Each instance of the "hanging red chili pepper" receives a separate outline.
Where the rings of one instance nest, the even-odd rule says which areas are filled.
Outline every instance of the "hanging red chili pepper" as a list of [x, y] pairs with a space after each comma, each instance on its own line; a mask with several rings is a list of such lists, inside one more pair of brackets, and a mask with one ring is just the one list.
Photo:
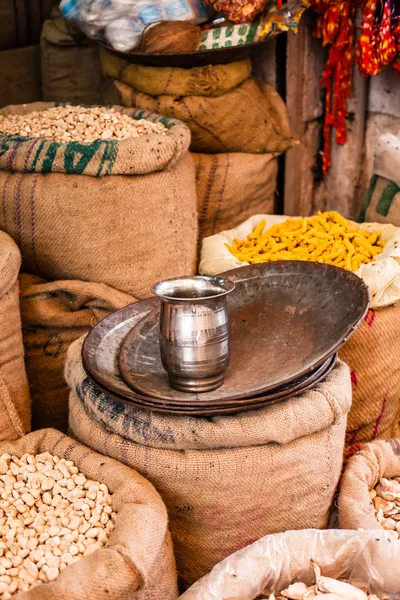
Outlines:
[[[326, 174], [331, 164], [331, 129], [336, 128], [336, 142], [343, 145], [346, 141], [347, 98], [352, 96], [352, 74], [354, 58], [362, 75], [373, 76], [382, 71], [390, 62], [400, 74], [400, 17], [395, 12], [394, 0], [311, 0], [311, 7], [318, 15], [314, 35], [322, 40], [322, 46], [329, 46], [328, 58], [324, 68], [321, 80], [322, 87], [326, 89], [325, 100], [325, 120], [324, 124], [323, 173]], [[360, 35], [356, 44], [356, 18], [358, 9], [362, 9], [363, 17], [360, 29]]]
[[355, 3], [351, 0], [330, 1], [326, 0], [314, 0], [311, 5], [320, 15], [317, 21], [315, 32], [316, 37], [322, 38], [322, 46], [330, 45], [328, 57], [321, 79], [321, 86], [326, 89], [325, 106], [324, 140], [322, 173], [326, 174], [331, 164], [330, 156], [331, 152], [331, 131], [332, 127], [336, 129], [336, 142], [343, 145], [346, 141], [347, 98], [351, 96], [352, 67], [354, 46], [355, 26]]
[[396, 71], [400, 77], [400, 17], [399, 15], [396, 19], [395, 24], [393, 29], [393, 33], [395, 40], [396, 49], [397, 55], [394, 61], [393, 62], [393, 66]]

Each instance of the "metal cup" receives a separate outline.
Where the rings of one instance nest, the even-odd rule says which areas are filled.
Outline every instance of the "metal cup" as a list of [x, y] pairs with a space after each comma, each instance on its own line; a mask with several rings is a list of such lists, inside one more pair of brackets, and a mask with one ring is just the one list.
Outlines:
[[233, 282], [226, 278], [197, 276], [195, 277], [182, 277], [159, 282], [153, 288], [153, 292], [161, 299], [160, 326], [160, 350], [163, 367], [168, 373], [171, 386], [180, 391], [197, 393], [210, 391], [217, 388], [222, 384], [230, 359], [230, 323], [227, 307], [226, 297], [235, 287]]

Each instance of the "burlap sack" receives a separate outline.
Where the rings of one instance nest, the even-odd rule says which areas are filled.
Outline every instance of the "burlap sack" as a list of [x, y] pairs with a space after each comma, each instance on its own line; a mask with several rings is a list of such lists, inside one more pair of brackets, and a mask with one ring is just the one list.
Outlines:
[[338, 502], [339, 506], [339, 520], [341, 528], [348, 529], [383, 530], [375, 516], [373, 504], [368, 492], [377, 485], [381, 478], [391, 478], [400, 476], [400, 438], [382, 441], [377, 441], [364, 445], [358, 453], [351, 457], [347, 464], [342, 477]]
[[[0, 230], [0, 405], [3, 395], [5, 406], [10, 406], [12, 400], [19, 415], [15, 424], [15, 436], [10, 437], [18, 437], [24, 433], [30, 431], [31, 423], [31, 404], [28, 385], [24, 363], [24, 351], [21, 330], [21, 322], [19, 300], [18, 275], [21, 263], [21, 255], [16, 245], [8, 235]], [[12, 407], [0, 416], [0, 421], [5, 421], [0, 426], [0, 439], [7, 439], [3, 435], [3, 425], [5, 431], [8, 427], [8, 420], [17, 416]]]
[[171, 528], [182, 587], [186, 587], [203, 575], [218, 561], [267, 533], [310, 527], [323, 528], [327, 526], [329, 510], [340, 475], [347, 413], [351, 403], [351, 387], [348, 367], [341, 361], [323, 383], [313, 390], [285, 402], [256, 411], [228, 417], [202, 418], [166, 416], [137, 409], [110, 399], [91, 384], [83, 370], [80, 356], [82, 340], [78, 340], [68, 350], [66, 378], [70, 388], [70, 429], [80, 441], [135, 468], [154, 484], [168, 507]]
[[375, 221], [381, 223], [391, 223], [400, 227], [400, 185], [383, 177], [374, 174], [371, 179], [369, 188], [364, 201], [359, 218], [361, 220]]
[[42, 96], [43, 101], [62, 102], [68, 102], [76, 104], [102, 104], [102, 87], [103, 79], [98, 44], [87, 37], [58, 14], [43, 24], [40, 43], [41, 57], [41, 74]]
[[101, 61], [104, 75], [114, 80], [118, 80], [140, 91], [153, 96], [157, 96], [165, 94], [175, 96], [195, 96], [218, 97], [230, 91], [239, 85], [251, 75], [251, 63], [249, 59], [239, 61], [224, 65], [210, 65], [189, 69], [166, 67], [155, 67], [132, 64], [103, 49], [101, 49]]
[[346, 439], [346, 456], [350, 456], [360, 448], [360, 444], [377, 439], [386, 439], [400, 435], [400, 403], [400, 302], [394, 305], [375, 311], [370, 309], [359, 329], [340, 351], [340, 357], [349, 365], [351, 372], [353, 395], [352, 406], [348, 416]]
[[197, 204], [199, 224], [199, 244], [203, 238], [223, 230], [233, 228], [253, 214], [266, 212], [271, 214], [274, 210], [276, 182], [278, 166], [277, 161], [269, 154], [260, 155], [237, 153], [230, 153], [209, 155], [193, 153], [196, 170]]
[[168, 525], [167, 511], [160, 497], [152, 486], [139, 474], [114, 460], [91, 451], [63, 434], [51, 429], [45, 429], [28, 435], [14, 442], [1, 442], [0, 453], [9, 453], [20, 457], [25, 453], [35, 454], [46, 451], [74, 462], [87, 477], [106, 484], [112, 494], [112, 506], [117, 515], [115, 526], [106, 546], [66, 568], [54, 582], [39, 585], [28, 592], [22, 592], [15, 595], [18, 600], [159, 600], [175, 600], [177, 595], [176, 586], [176, 571]]
[[27, 274], [20, 274], [20, 299], [26, 367], [32, 399], [32, 423], [34, 429], [52, 427], [66, 432], [68, 425], [68, 387], [64, 378], [64, 369], [67, 350], [71, 343], [86, 333], [103, 318], [112, 312], [134, 302], [134, 298], [103, 284], [89, 283], [78, 281], [47, 282], [35, 276]]
[[278, 155], [293, 146], [296, 142], [290, 130], [286, 106], [277, 92], [269, 85], [259, 80], [248, 78], [236, 88], [218, 97], [160, 95], [155, 97], [115, 80], [115, 85], [120, 95], [121, 103], [127, 107], [134, 107], [156, 112], [186, 122], [192, 134], [191, 148], [193, 152], [216, 153], [235, 152], [256, 153], [272, 153]]
[[374, 174], [371, 179], [369, 188], [362, 206], [359, 220], [363, 220], [374, 221], [382, 223], [391, 223], [400, 227], [400, 138], [390, 133], [386, 133], [381, 135], [378, 141], [375, 153], [374, 162]]
[[[400, 542], [391, 540], [386, 532], [360, 532], [332, 530], [328, 531], [305, 530], [293, 531], [267, 536], [234, 554], [215, 566], [211, 572], [193, 585], [179, 600], [253, 600], [259, 597], [268, 597], [271, 592], [278, 595], [292, 583], [301, 582], [311, 586], [315, 584], [315, 575], [310, 563], [311, 558], [319, 565], [323, 576], [347, 581], [363, 590], [389, 600], [398, 600], [400, 572], [399, 566], [400, 556]], [[342, 597], [354, 600], [360, 596], [343, 589], [339, 593], [326, 596], [335, 600]], [[318, 598], [324, 597], [321, 593]]]
[[[353, 402], [348, 419], [346, 441], [346, 453], [347, 457], [359, 448], [359, 443], [371, 441], [376, 438], [390, 438], [397, 434], [400, 416], [400, 364], [397, 358], [400, 354], [400, 229], [388, 224], [362, 223], [358, 227], [371, 233], [375, 230], [380, 230], [383, 238], [387, 243], [382, 253], [367, 265], [362, 265], [355, 273], [362, 278], [368, 287], [371, 299], [371, 305], [375, 310], [370, 310], [360, 328], [341, 350], [339, 356], [350, 366], [353, 386]], [[203, 275], [215, 275], [247, 264], [240, 261], [226, 248], [226, 243], [231, 244], [235, 238], [244, 240], [263, 219], [266, 221], [265, 230], [274, 225], [286, 221], [287, 217], [281, 215], [255, 214], [235, 228], [222, 231], [203, 240], [199, 270]]]
[[[124, 140], [98, 140], [90, 144], [71, 143], [67, 144], [0, 134], [0, 195], [4, 208], [0, 215], [0, 227], [9, 233], [20, 247], [26, 271], [52, 281], [72, 279], [104, 283], [138, 298], [149, 297], [152, 284], [157, 280], [194, 273], [196, 259], [197, 229], [195, 176], [192, 157], [186, 152], [191, 134], [184, 124], [140, 111], [127, 111], [134, 117], [164, 122], [170, 131], [164, 136], [152, 135]], [[53, 105], [49, 103], [11, 108], [14, 112], [27, 112]]]

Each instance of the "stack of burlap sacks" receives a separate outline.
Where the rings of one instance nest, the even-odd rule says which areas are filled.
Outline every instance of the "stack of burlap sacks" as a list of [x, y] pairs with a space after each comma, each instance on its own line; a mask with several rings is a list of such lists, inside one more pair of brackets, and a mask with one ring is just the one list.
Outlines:
[[[379, 310], [370, 310], [359, 330], [341, 351], [341, 357], [350, 365], [353, 385], [353, 406], [349, 415], [346, 444], [348, 457], [361, 448], [362, 443], [369, 442], [375, 439], [389, 439], [400, 435], [400, 303], [397, 299], [400, 294], [394, 294], [394, 300]], [[400, 228], [400, 139], [390, 134], [384, 134], [379, 138], [375, 153], [374, 172], [359, 218], [360, 222], [366, 221], [393, 225]], [[395, 276], [392, 281], [387, 281], [387, 286], [395, 286]], [[400, 278], [400, 260], [396, 259], [399, 264], [397, 270]], [[381, 284], [385, 284], [385, 274], [383, 273]]]
[[26, 453], [35, 454], [46, 451], [74, 462], [87, 477], [106, 484], [112, 495], [112, 506], [117, 515], [115, 527], [106, 547], [96, 551], [65, 569], [55, 581], [35, 588], [18, 596], [31, 600], [51, 600], [55, 598], [62, 600], [157, 600], [161, 599], [175, 600], [177, 595], [176, 570], [166, 508], [157, 492], [142, 476], [114, 460], [100, 455], [54, 429], [43, 429], [30, 434], [31, 407], [27, 379], [24, 367], [24, 356], [19, 306], [18, 279], [21, 257], [17, 246], [9, 236], [0, 231], [0, 454], [6, 453], [20, 457]]
[[200, 418], [163, 415], [142, 410], [110, 398], [90, 382], [82, 366], [81, 353], [83, 338], [73, 343], [68, 351], [66, 377], [70, 390], [70, 431], [79, 441], [136, 469], [153, 483], [167, 505], [181, 586], [185, 589], [206, 573], [220, 560], [266, 534], [294, 529], [327, 527], [330, 509], [341, 472], [347, 414], [351, 405], [351, 386], [349, 368], [340, 360], [329, 376], [314, 389], [280, 404], [255, 411], [226, 417]]
[[216, 232], [233, 227], [253, 214], [264, 212], [274, 212], [274, 206], [277, 172], [277, 156], [289, 149], [295, 142], [290, 130], [285, 104], [275, 90], [267, 84], [251, 77], [251, 60], [244, 60], [225, 65], [217, 65], [187, 69], [164, 67], [149, 67], [129, 63], [106, 51], [102, 51], [101, 56], [104, 74], [111, 84], [107, 103], [117, 103], [127, 107], [135, 107], [178, 119], [186, 123], [192, 132], [190, 149], [195, 162], [199, 220], [199, 240]]
[[[378, 260], [363, 266], [359, 275], [364, 278], [371, 296], [371, 307], [357, 331], [341, 349], [339, 356], [350, 367], [353, 392], [352, 407], [348, 416], [345, 458], [350, 456], [359, 449], [361, 444], [377, 439], [386, 439], [400, 435], [400, 363], [398, 359], [400, 355], [400, 228], [390, 224], [364, 223], [359, 226], [370, 232], [379, 231], [387, 243], [383, 255], [379, 255]], [[199, 270], [202, 275], [216, 275], [244, 265], [226, 249], [226, 244], [232, 244], [234, 239], [245, 239], [263, 219], [268, 227], [286, 221], [287, 217], [282, 215], [255, 215], [237, 227], [215, 235], [203, 240]]]
[[[27, 139], [2, 135], [0, 141], [4, 150], [0, 157], [0, 188], [2, 192], [2, 209], [0, 213], [0, 228], [12, 237], [22, 251], [23, 271], [20, 277], [21, 305], [26, 365], [33, 403], [33, 428], [52, 426], [66, 432], [68, 421], [68, 392], [63, 373], [68, 346], [110, 312], [150, 295], [151, 285], [158, 280], [175, 276], [194, 274], [196, 266], [197, 233], [196, 194], [193, 160], [188, 152], [190, 132], [183, 123], [170, 119], [162, 119], [168, 130], [167, 135], [125, 140], [99, 140], [88, 145], [75, 142], [63, 145], [49, 140]], [[1, 113], [26, 112], [47, 108], [53, 104], [38, 104], [5, 108]], [[135, 117], [159, 121], [161, 117], [140, 111], [121, 109]], [[14, 356], [11, 347], [7, 356]]]

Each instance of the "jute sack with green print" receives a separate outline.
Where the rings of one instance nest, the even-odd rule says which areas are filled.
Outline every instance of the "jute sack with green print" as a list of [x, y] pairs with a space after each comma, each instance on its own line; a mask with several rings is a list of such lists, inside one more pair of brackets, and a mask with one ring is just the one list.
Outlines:
[[[196, 257], [197, 226], [195, 177], [193, 160], [187, 151], [190, 141], [190, 131], [185, 124], [140, 110], [116, 108], [136, 119], [144, 118], [154, 122], [163, 121], [169, 132], [162, 136], [156, 134], [123, 140], [99, 140], [86, 144], [75, 142], [63, 144], [49, 140], [28, 138], [0, 133], [0, 228], [7, 232], [21, 248], [24, 271], [52, 281], [73, 279], [107, 284], [139, 299], [149, 296], [152, 283], [161, 279], [194, 273]], [[7, 107], [0, 114], [25, 113], [52, 107], [53, 103], [37, 103], [29, 105]]]
[[400, 226], [400, 139], [391, 134], [384, 134], [379, 139], [375, 155], [374, 170], [374, 174], [371, 179], [370, 186], [361, 210], [359, 221], [368, 221], [386, 223], [390, 223], [396, 226]]

